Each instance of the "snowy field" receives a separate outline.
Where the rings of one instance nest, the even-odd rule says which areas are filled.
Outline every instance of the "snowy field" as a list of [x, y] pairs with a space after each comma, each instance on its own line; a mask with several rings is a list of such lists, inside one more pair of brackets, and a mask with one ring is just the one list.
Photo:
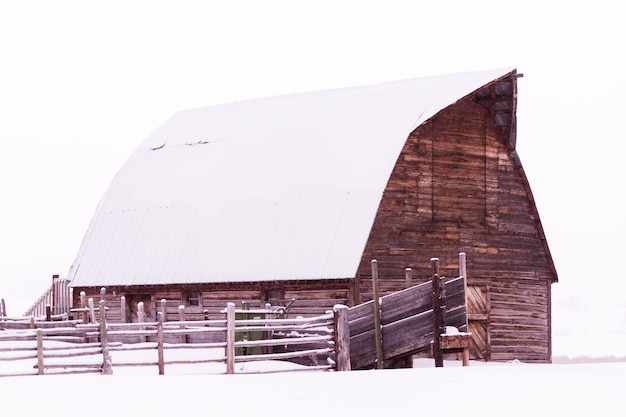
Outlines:
[[[237, 372], [246, 371], [250, 374], [222, 375], [218, 365], [170, 365], [165, 368], [166, 375], [159, 376], [156, 366], [114, 368], [114, 375], [54, 375], [0, 378], [3, 410], [18, 410], [29, 415], [64, 416], [149, 416], [198, 415], [235, 416], [269, 415], [332, 415], [361, 416], [458, 414], [465, 416], [496, 416], [589, 415], [623, 415], [622, 395], [626, 386], [626, 361], [606, 363], [561, 364], [485, 363], [472, 361], [469, 367], [462, 367], [458, 361], [446, 361], [443, 368], [435, 368], [432, 359], [417, 359], [413, 369], [340, 372], [280, 372], [261, 374], [254, 371], [286, 369], [284, 362], [237, 364]], [[113, 352], [113, 363], [126, 352]], [[143, 353], [150, 360], [155, 352]]]
[[288, 415], [342, 415], [346, 416], [425, 415], [501, 416], [584, 415], [624, 415], [622, 395], [626, 386], [626, 362], [612, 363], [564, 365], [509, 364], [471, 364], [468, 368], [446, 361], [444, 368], [418, 367], [412, 369], [339, 372], [313, 372], [231, 375], [202, 375], [171, 372], [166, 376], [148, 375], [143, 372], [108, 375], [8, 377], [0, 379], [3, 410], [19, 410], [29, 415], [66, 416], [120, 416], [213, 415], [217, 416]]

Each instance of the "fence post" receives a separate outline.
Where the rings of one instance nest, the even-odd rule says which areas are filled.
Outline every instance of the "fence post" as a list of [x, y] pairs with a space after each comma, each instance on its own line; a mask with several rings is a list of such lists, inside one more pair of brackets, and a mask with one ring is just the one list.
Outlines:
[[378, 273], [377, 260], [372, 260], [371, 262], [373, 286], [373, 295], [374, 317], [374, 323], [376, 351], [376, 369], [384, 369], [384, 356], [382, 336], [380, 301], [378, 278]]
[[412, 286], [412, 269], [410, 268], [406, 268], [405, 271], [405, 288], [408, 288]]
[[44, 363], [43, 340], [43, 333], [42, 329], [37, 329], [36, 335], [37, 345], [37, 359], [38, 375], [43, 375], [44, 373]]
[[88, 301], [88, 305], [90, 317], [90, 322], [93, 323], [97, 323], [95, 313], [94, 302], [93, 298], [89, 298]]
[[[58, 280], [59, 276], [58, 274], [53, 274], [52, 276], [51, 293], [50, 299], [51, 299], [50, 313], [50, 317], [53, 314], [57, 314], [56, 308], [57, 304], [56, 295], [56, 281]], [[46, 310], [46, 314], [48, 317], [48, 313]], [[46, 320], [48, 321], [52, 320], [50, 319], [51, 320]]]
[[45, 321], [51, 321], [52, 319], [52, 308], [50, 304], [47, 304], [45, 307]]
[[[468, 324], [467, 315], [468, 317], [467, 310], [467, 273], [466, 260], [466, 256], [465, 252], [459, 252], [459, 264], [460, 274], [463, 278], [464, 286], [464, 302], [466, 310], [466, 320], [465, 324], [467, 329], [469, 329]], [[470, 330], [465, 330], [468, 331]]]
[[157, 341], [158, 361], [158, 365], [159, 375], [164, 375], [164, 344], [163, 325], [163, 321], [164, 316], [163, 312], [157, 312]]
[[436, 367], [443, 367], [443, 352], [441, 348], [440, 341], [443, 325], [443, 320], [441, 308], [441, 290], [439, 272], [439, 258], [431, 258], [431, 263], [433, 271], [432, 286], [432, 297], [433, 319], [433, 353]]
[[335, 350], [337, 371], [351, 371], [350, 352], [350, 335], [348, 311], [348, 306], [338, 304], [333, 307], [334, 314], [335, 340]]
[[[185, 320], [185, 306], [181, 304], [178, 308], [179, 312], [179, 319], [180, 323], [179, 328], [181, 329], [185, 329], [185, 325], [183, 323]], [[181, 332], [180, 341], [182, 343], [186, 343], [187, 339], [186, 334], [182, 333]]]
[[0, 316], [4, 316], [3, 317], [7, 316], [6, 309], [6, 305], [5, 300], [3, 297], [0, 301]]
[[235, 356], [235, 304], [231, 302], [227, 303], [226, 314], [227, 327], [226, 332], [226, 374], [234, 374]]
[[[266, 312], [264, 318], [267, 319], [272, 319], [271, 308], [272, 308], [271, 303], [265, 303], [265, 308]], [[273, 347], [271, 346], [263, 346], [262, 351], [263, 354], [269, 354], [273, 353]], [[263, 339], [266, 340], [272, 339], [272, 332], [270, 331], [264, 331], [263, 334]], [[267, 323], [264, 327], [268, 327]]]
[[[144, 306], [144, 302], [141, 301], [137, 303], [137, 322], [139, 323], [143, 323], [144, 321], [145, 313]], [[139, 343], [147, 341], [145, 335], [141, 335], [140, 337], [139, 335]], [[140, 330], [144, 330], [146, 329], [142, 326], [141, 325]]]
[[105, 302], [103, 298], [99, 301], [100, 325], [100, 336], [102, 348], [103, 359], [103, 363], [102, 370], [103, 374], [109, 375], [113, 374], [112, 368], [112, 364], [108, 344], [108, 340], [106, 319]]
[[86, 301], [86, 295], [85, 291], [81, 291], [80, 296], [80, 307], [82, 310], [82, 318], [83, 324], [87, 324], [87, 312], [84, 310], [87, 306]]
[[139, 323], [143, 323], [144, 321], [144, 317], [145, 313], [144, 308], [144, 303], [145, 302], [141, 301], [137, 303], [137, 322]]
[[160, 303], [161, 307], [162, 316], [162, 321], [165, 322], [167, 321], [167, 300], [165, 299], [161, 299]]
[[120, 318], [122, 323], [126, 323], [128, 321], [127, 312], [126, 297], [122, 295], [120, 298]]

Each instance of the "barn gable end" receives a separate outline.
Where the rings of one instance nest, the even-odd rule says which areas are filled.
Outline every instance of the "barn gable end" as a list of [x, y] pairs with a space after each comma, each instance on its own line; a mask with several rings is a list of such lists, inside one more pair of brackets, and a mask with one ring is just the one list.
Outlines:
[[[470, 310], [470, 328], [478, 339], [474, 346], [473, 356], [493, 360], [551, 361], [550, 284], [558, 280], [530, 189], [510, 137], [515, 135], [515, 73], [490, 84], [438, 113], [411, 133], [389, 179], [361, 261], [358, 277], [359, 302], [371, 299], [370, 260], [377, 259], [382, 290], [388, 292], [400, 290], [405, 284], [405, 276], [398, 272], [410, 267], [415, 283], [430, 279], [429, 258], [438, 257], [442, 263], [442, 274], [452, 277], [456, 274], [458, 251], [466, 252], [468, 259], [468, 283], [470, 292], [479, 298]], [[502, 84], [513, 86], [508, 89], [501, 88]], [[493, 93], [500, 90], [497, 100]]]

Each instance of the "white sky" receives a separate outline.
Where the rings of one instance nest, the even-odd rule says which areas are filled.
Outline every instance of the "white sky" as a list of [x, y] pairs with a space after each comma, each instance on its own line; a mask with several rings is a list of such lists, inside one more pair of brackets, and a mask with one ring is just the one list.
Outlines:
[[76, 254], [95, 207], [116, 172], [145, 137], [177, 111], [236, 100], [319, 89], [360, 85], [435, 74], [511, 66], [525, 75], [519, 80], [518, 151], [532, 187], [561, 282], [553, 287], [555, 332], [576, 330], [583, 316], [599, 320], [589, 332], [626, 328], [626, 302], [620, 293], [626, 290], [626, 277], [622, 268], [626, 227], [621, 204], [625, 177], [619, 166], [626, 147], [621, 125], [626, 83], [624, 76], [623, 41], [626, 37], [626, 5], [613, 1], [578, 2], [420, 1], [319, 1], [311, 2], [279, 1], [110, 1], [103, 3], [76, 1], [21, 1], [0, 3], [0, 295], [6, 300], [9, 315], [21, 315], [48, 285], [52, 274], [66, 274]]

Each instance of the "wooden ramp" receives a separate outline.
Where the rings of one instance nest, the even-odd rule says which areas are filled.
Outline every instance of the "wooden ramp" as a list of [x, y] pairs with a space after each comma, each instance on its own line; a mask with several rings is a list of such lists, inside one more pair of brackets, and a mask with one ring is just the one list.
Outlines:
[[[361, 369], [389, 367], [396, 361], [422, 351], [429, 351], [434, 340], [436, 317], [433, 312], [433, 302], [437, 303], [433, 296], [435, 292], [433, 282], [440, 281], [441, 296], [439, 298], [443, 319], [442, 326], [452, 326], [457, 328], [459, 332], [467, 332], [467, 318], [465, 298], [465, 276], [450, 279], [435, 277], [430, 281], [410, 287], [404, 290], [380, 297], [379, 305], [372, 301], [358, 305], [349, 309], [350, 355], [352, 369]], [[377, 365], [378, 349], [382, 352], [384, 366]], [[376, 306], [380, 314], [378, 319], [375, 314]], [[378, 337], [376, 322], [380, 323]]]

